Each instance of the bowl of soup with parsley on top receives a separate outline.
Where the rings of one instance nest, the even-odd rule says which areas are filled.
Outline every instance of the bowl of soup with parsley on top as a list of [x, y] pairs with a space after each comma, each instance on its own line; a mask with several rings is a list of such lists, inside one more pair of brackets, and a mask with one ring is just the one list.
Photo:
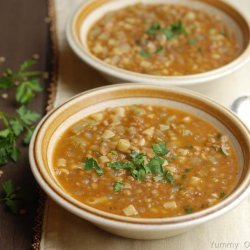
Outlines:
[[[131, 238], [154, 239], [174, 235], [186, 230], [190, 227], [211, 219], [237, 204], [246, 192], [250, 182], [249, 167], [249, 132], [234, 114], [210, 100], [195, 93], [185, 90], [143, 85], [124, 84], [115, 86], [110, 86], [86, 92], [75, 97], [50, 113], [40, 124], [34, 134], [30, 150], [30, 159], [33, 172], [39, 183], [54, 200], [71, 212], [96, 224], [100, 227], [113, 233]], [[151, 233], [152, 227], [156, 227], [155, 233]]]
[[68, 23], [67, 36], [70, 45], [80, 58], [104, 74], [110, 79], [137, 82], [144, 82], [156, 84], [162, 84], [185, 85], [210, 81], [231, 73], [247, 62], [250, 54], [250, 30], [248, 22], [235, 8], [222, 1], [187, 1], [183, 0], [175, 1], [132, 1], [126, 0], [121, 1], [113, 0], [104, 1], [96, 0], [86, 3], [74, 13]]

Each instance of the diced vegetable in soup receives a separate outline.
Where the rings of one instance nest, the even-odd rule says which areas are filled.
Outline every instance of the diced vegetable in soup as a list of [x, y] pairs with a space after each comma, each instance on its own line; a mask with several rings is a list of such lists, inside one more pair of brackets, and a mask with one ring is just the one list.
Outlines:
[[236, 58], [240, 53], [240, 49], [234, 33], [221, 19], [220, 16], [209, 14], [204, 11], [193, 9], [182, 5], [156, 4], [144, 5], [146, 4], [137, 4], [113, 12], [109, 12], [93, 25], [88, 34], [87, 42], [90, 52], [98, 58], [111, 65], [127, 70], [135, 72], [161, 76], [176, 75], [186, 75], [204, 72], [212, 70], [227, 64]]
[[55, 175], [63, 189], [74, 198], [81, 202], [90, 206], [110, 213], [132, 217], [155, 218], [178, 216], [199, 211], [214, 205], [224, 199], [234, 188], [238, 179], [239, 165], [235, 151], [226, 135], [224, 135], [208, 122], [188, 113], [162, 106], [140, 105], [109, 108], [88, 116], [67, 130], [58, 141], [54, 152], [53, 163]]

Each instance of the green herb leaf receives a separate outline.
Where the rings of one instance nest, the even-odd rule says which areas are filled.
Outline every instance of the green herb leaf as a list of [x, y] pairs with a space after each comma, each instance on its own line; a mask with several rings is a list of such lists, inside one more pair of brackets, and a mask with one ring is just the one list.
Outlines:
[[0, 77], [0, 89], [9, 89], [12, 85], [12, 83], [10, 79], [6, 77]]
[[127, 169], [130, 170], [135, 168], [134, 164], [130, 162], [111, 162], [113, 163], [109, 162], [111, 163], [107, 163], [107, 166], [111, 168], [113, 168], [117, 170], [123, 169]]
[[42, 91], [42, 88], [38, 81], [39, 80], [34, 79], [32, 80], [30, 80], [22, 82], [17, 88], [16, 95], [16, 101], [20, 103], [21, 104], [25, 104], [31, 101], [35, 94], [35, 92], [39, 92]]
[[116, 192], [122, 191], [120, 190], [123, 188], [124, 184], [121, 182], [116, 182], [113, 187], [113, 190]]
[[165, 155], [169, 153], [170, 151], [166, 149], [166, 144], [164, 143], [161, 143], [157, 144], [153, 144], [153, 150], [156, 155]]
[[34, 130], [34, 128], [30, 128], [32, 129], [28, 129], [25, 135], [23, 140], [24, 144], [28, 145], [29, 144], [33, 134]]
[[14, 184], [12, 180], [8, 180], [4, 182], [3, 182], [2, 186], [6, 196], [9, 197], [14, 193], [15, 189], [15, 188]]
[[10, 135], [11, 131], [8, 127], [7, 129], [1, 130], [0, 133], [0, 137], [5, 138], [6, 138]]
[[147, 29], [146, 33], [150, 35], [155, 35], [161, 28], [161, 26], [157, 23], [159, 22], [154, 21], [152, 25], [153, 26], [151, 26]]
[[10, 155], [11, 159], [15, 162], [17, 162], [20, 157], [21, 153], [19, 149], [18, 149], [16, 145], [13, 145], [13, 147]]
[[10, 124], [13, 131], [16, 137], [17, 136], [18, 136], [23, 132], [24, 128], [22, 124], [18, 119], [14, 118], [10, 119]]
[[166, 28], [162, 29], [161, 32], [165, 35], [168, 40], [170, 40], [176, 37], [181, 34], [185, 34], [187, 33], [184, 27], [182, 22], [180, 21], [177, 22], [172, 24]]
[[130, 158], [131, 157], [134, 164], [138, 165], [142, 165], [146, 164], [146, 155], [143, 153], [138, 153], [134, 151], [130, 154]]
[[220, 200], [221, 199], [225, 198], [226, 194], [227, 193], [221, 192], [219, 196]]
[[36, 63], [36, 61], [32, 59], [29, 59], [25, 61], [20, 65], [20, 70], [21, 72], [25, 71], [30, 68], [30, 67]]
[[17, 113], [18, 113], [21, 120], [25, 125], [32, 125], [40, 116], [39, 114], [33, 111], [29, 110], [27, 110], [25, 106], [21, 106], [17, 111]]
[[3, 165], [7, 163], [12, 160], [15, 161], [19, 160], [20, 152], [16, 146], [16, 138], [14, 134], [11, 129], [5, 129], [0, 132], [0, 165]]
[[183, 208], [185, 212], [185, 213], [189, 214], [193, 213], [193, 209], [187, 205], [183, 207]]
[[85, 170], [95, 170], [98, 175], [101, 176], [103, 173], [103, 171], [99, 166], [97, 162], [94, 158], [87, 158], [85, 162]]
[[174, 176], [168, 171], [166, 171], [165, 170], [164, 175], [165, 180], [171, 184], [175, 183], [174, 182]]
[[145, 58], [149, 58], [150, 57], [150, 53], [146, 51], [143, 49], [140, 51], [140, 55]]
[[190, 46], [191, 45], [195, 45], [196, 43], [196, 39], [195, 38], [191, 38], [189, 41]]
[[149, 163], [149, 167], [152, 173], [156, 175], [162, 176], [163, 174], [163, 170], [162, 165], [164, 161], [164, 159], [162, 157], [156, 156], [152, 158]]
[[164, 47], [162, 46], [158, 48], [157, 49], [155, 53], [157, 54], [163, 51], [164, 49]]

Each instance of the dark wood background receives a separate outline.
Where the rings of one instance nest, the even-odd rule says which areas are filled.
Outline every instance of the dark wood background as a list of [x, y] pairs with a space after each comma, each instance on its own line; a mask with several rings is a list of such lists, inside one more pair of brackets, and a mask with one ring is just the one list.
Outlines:
[[[0, 64], [0, 74], [5, 67], [17, 69], [20, 63], [36, 54], [40, 56], [37, 64], [34, 68], [39, 70], [50, 71], [51, 66], [50, 59], [50, 47], [49, 24], [46, 18], [48, 15], [48, 3], [44, 0], [0, 0], [0, 57], [5, 57], [7, 62]], [[35, 203], [27, 208], [27, 215], [13, 215], [7, 211], [1, 203], [0, 206], [0, 250], [21, 249], [31, 249], [33, 234], [34, 220], [37, 207], [37, 197]], [[30, 170], [28, 160], [28, 147], [22, 146], [22, 159], [17, 163], [11, 163], [0, 168], [5, 173], [0, 179], [0, 184], [7, 179], [12, 179], [18, 185], [28, 187], [30, 191], [38, 193], [38, 189]], [[35, 101], [29, 107], [44, 114], [47, 100], [47, 95], [46, 90], [49, 84], [49, 80], [43, 81], [45, 91], [37, 97]], [[9, 97], [6, 101], [1, 96], [5, 92], [0, 90], [0, 107], [0, 111], [4, 111], [9, 113], [13, 113], [15, 109], [14, 96], [14, 92], [8, 91]], [[2, 194], [2, 189], [0, 186], [0, 194]]]

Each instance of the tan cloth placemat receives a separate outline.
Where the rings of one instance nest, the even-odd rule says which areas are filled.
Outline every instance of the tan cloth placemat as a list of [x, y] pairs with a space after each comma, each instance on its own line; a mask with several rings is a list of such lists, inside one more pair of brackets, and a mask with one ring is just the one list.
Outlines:
[[[226, 215], [216, 220], [200, 226], [185, 234], [175, 237], [163, 240], [153, 241], [143, 241], [126, 239], [112, 235], [101, 230], [86, 221], [79, 218], [69, 213], [49, 199], [46, 201], [40, 249], [45, 250], [49, 249], [96, 250], [161, 250], [165, 249], [182, 250], [231, 249], [248, 249], [244, 246], [250, 246], [250, 200], [249, 198], [238, 207]], [[65, 37], [65, 27], [67, 18], [71, 11], [83, 1], [81, 0], [55, 0], [55, 5], [57, 34], [59, 54], [59, 68], [57, 92], [55, 103], [56, 106], [75, 94], [85, 90], [106, 84], [108, 84], [106, 80], [94, 70], [90, 68], [75, 56], [67, 44]], [[191, 87], [189, 88], [205, 94], [225, 105], [229, 106], [235, 98], [243, 94], [250, 93], [250, 64], [238, 72], [226, 78], [204, 85]], [[250, 0], [232, 0], [230, 1], [239, 6], [249, 17], [250, 15]]]

